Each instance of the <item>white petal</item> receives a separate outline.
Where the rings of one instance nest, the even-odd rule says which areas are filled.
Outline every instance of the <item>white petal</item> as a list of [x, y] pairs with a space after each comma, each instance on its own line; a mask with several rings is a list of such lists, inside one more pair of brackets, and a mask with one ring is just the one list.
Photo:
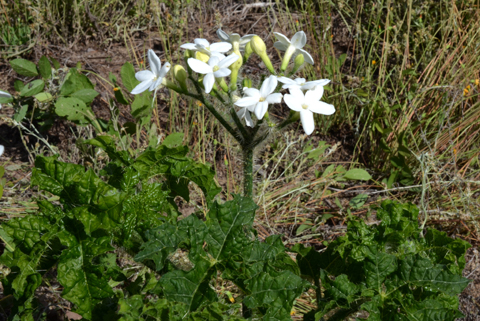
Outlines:
[[153, 91], [154, 90], [161, 85], [162, 81], [163, 78], [160, 77], [158, 78], [153, 82], [152, 83], [150, 87], [149, 86], [149, 91]]
[[311, 111], [307, 110], [304, 110], [300, 111], [300, 117], [302, 124], [304, 130], [307, 135], [309, 135], [313, 132], [315, 128], [313, 115]]
[[234, 104], [240, 107], [248, 107], [256, 104], [259, 102], [258, 98], [250, 97], [245, 97], [236, 101]]
[[216, 31], [218, 37], [223, 41], [228, 42], [229, 40], [229, 35], [227, 33], [220, 29], [218, 29], [217, 32]]
[[206, 74], [203, 80], [203, 83], [205, 88], [205, 92], [208, 94], [212, 90], [215, 80], [213, 73], [210, 73]]
[[213, 68], [218, 65], [219, 61], [220, 63], [220, 58], [217, 56], [213, 56], [209, 59], [208, 64], [209, 66]]
[[246, 95], [257, 99], [257, 103], [260, 97], [261, 97], [260, 92], [258, 89], [254, 88], [246, 88], [246, 86], [243, 90], [244, 94]]
[[221, 60], [225, 58], [225, 54], [224, 56], [222, 53], [215, 51], [210, 51], [212, 52], [208, 52], [208, 56], [209, 55], [213, 57], [214, 56], [219, 58], [219, 60]]
[[187, 61], [187, 62], [191, 69], [198, 73], [205, 74], [213, 72], [213, 68], [211, 67], [207, 64], [197, 59], [193, 58], [189, 58]]
[[257, 118], [259, 120], [263, 118], [268, 109], [268, 101], [258, 102], [255, 108], [255, 114]]
[[306, 82], [303, 86], [302, 84], [302, 90], [309, 90], [319, 86], [323, 87], [324, 86], [326, 85], [331, 81], [327, 79], [321, 79], [323, 80], [318, 80]]
[[222, 68], [214, 72], [214, 76], [217, 78], [220, 78], [229, 76], [231, 74], [231, 70], [227, 68]]
[[194, 42], [196, 45], [200, 45], [200, 47], [209, 47], [210, 45], [210, 44], [206, 39], [200, 38], [196, 38], [194, 41]]
[[242, 108], [237, 112], [237, 116], [241, 119], [245, 119], [246, 126], [253, 127], [253, 123], [252, 119], [250, 115], [250, 112], [246, 109], [248, 108]]
[[274, 93], [272, 94], [271, 94], [266, 97], [266, 101], [270, 104], [279, 103], [281, 103], [283, 95], [279, 93]]
[[188, 44], [184, 44], [180, 46], [180, 48], [190, 50], [198, 50], [197, 46], [195, 44], [191, 43], [186, 43]]
[[151, 86], [153, 82], [150, 80], [148, 81], [144, 81], [139, 84], [132, 90], [131, 94], [139, 94], [147, 90]]
[[142, 70], [144, 71], [140, 71], [135, 74], [135, 78], [139, 81], [141, 82], [151, 80], [156, 76], [150, 71], [148, 70]]
[[3, 145], [0, 145], [0, 156], [2, 156], [2, 153], [3, 155], [5, 149]]
[[232, 48], [232, 45], [230, 43], [224, 42], [220, 42], [216, 43], [212, 43], [214, 44], [210, 45], [210, 49], [213, 53], [213, 51], [217, 52], [224, 53], [228, 51]]
[[281, 43], [285, 45], [285, 47], [288, 47], [290, 44], [291, 43], [289, 39], [284, 35], [280, 33], [276, 32], [274, 32], [274, 33], [276, 37], [279, 41]]
[[306, 43], [307, 39], [306, 40], [306, 35], [303, 31], [299, 31], [292, 37], [291, 42], [295, 47], [295, 48], [300, 49], [304, 47]]
[[278, 81], [285, 84], [293, 85], [297, 85], [297, 84], [296, 80], [293, 80], [289, 78], [283, 76], [278, 78]]
[[239, 42], [240, 42], [240, 45], [245, 45], [256, 35], [254, 34], [250, 34], [246, 35], [242, 37], [241, 38]]
[[310, 90], [308, 90], [305, 94], [305, 101], [307, 105], [311, 105], [310, 104], [318, 101], [322, 98], [324, 91], [324, 90], [323, 86], [318, 86], [314, 88], [316, 89]]
[[239, 59], [239, 56], [235, 54], [232, 54], [223, 59], [218, 63], [218, 67], [222, 68], [226, 68], [233, 64], [234, 63]]
[[148, 58], [151, 70], [157, 77], [159, 74], [162, 66], [159, 58], [155, 53], [153, 50], [149, 49], [148, 52]]
[[287, 94], [283, 96], [285, 102], [289, 108], [295, 111], [299, 111], [303, 110], [302, 105], [301, 107], [301, 102], [299, 102], [298, 97], [295, 96], [291, 94]]
[[239, 43], [241, 38], [240, 39], [240, 35], [237, 33], [232, 33], [229, 37], [229, 42], [232, 43], [232, 44], [236, 42]]
[[315, 64], [314, 63], [314, 61], [311, 55], [306, 51], [302, 49], [298, 49], [296, 50], [297, 54], [299, 53], [303, 54], [306, 63], [307, 63], [311, 65]]
[[278, 83], [276, 76], [271, 75], [271, 76], [264, 81], [260, 89], [260, 93], [261, 97], [266, 97], [270, 94], [275, 90]]
[[0, 97], [7, 98], [11, 98], [12, 96], [7, 92], [1, 91], [0, 89]]
[[158, 77], [161, 78], [165, 77], [166, 73], [167, 74], [171, 67], [171, 64], [168, 62], [167, 61], [161, 69]]
[[287, 49], [289, 45], [287, 45], [281, 42], [278, 41], [274, 43], [274, 47], [279, 50], [282, 51], [286, 51], [286, 49]]
[[335, 114], [335, 107], [332, 105], [324, 102], [318, 101], [314, 103], [309, 105], [309, 110], [315, 113], [326, 115], [332, 115], [334, 112]]

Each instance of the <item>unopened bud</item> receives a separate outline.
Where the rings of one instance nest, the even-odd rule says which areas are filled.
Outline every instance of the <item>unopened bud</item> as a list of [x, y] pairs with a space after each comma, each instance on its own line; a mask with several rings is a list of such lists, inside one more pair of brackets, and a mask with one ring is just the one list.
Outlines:
[[245, 89], [245, 87], [247, 88], [251, 88], [252, 86], [252, 80], [248, 78], [244, 78], [242, 84]]
[[183, 90], [187, 90], [186, 80], [188, 77], [187, 73], [184, 68], [183, 66], [176, 64], [173, 69], [174, 76], [177, 81]]
[[253, 52], [252, 45], [251, 47], [251, 42], [249, 42], [245, 45], [245, 49], [244, 53], [245, 51], [244, 57], [245, 61], [248, 60], [248, 59]]
[[252, 49], [257, 55], [261, 56], [266, 53], [266, 46], [264, 42], [260, 37], [255, 35], [251, 40], [250, 42]]
[[292, 70], [292, 74], [294, 73], [304, 64], [305, 60], [303, 54], [299, 54], [295, 57], [294, 62], [294, 66]]

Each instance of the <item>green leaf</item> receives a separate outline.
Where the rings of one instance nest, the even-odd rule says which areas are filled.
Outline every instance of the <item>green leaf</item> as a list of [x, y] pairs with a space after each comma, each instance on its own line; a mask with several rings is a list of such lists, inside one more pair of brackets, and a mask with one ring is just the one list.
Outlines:
[[151, 94], [148, 90], [144, 92], [136, 95], [135, 96], [134, 100], [131, 106], [131, 113], [134, 118], [138, 120], [137, 121], [143, 117], [149, 116], [151, 115], [152, 107], [152, 99]]
[[364, 180], [366, 181], [371, 179], [372, 178], [370, 174], [368, 174], [368, 172], [363, 169], [351, 169], [344, 174], [344, 177], [347, 179], [358, 180]]
[[353, 302], [356, 298], [355, 295], [360, 287], [349, 281], [347, 275], [343, 274], [338, 276], [332, 282], [328, 277], [323, 279], [327, 282], [322, 282], [322, 285], [326, 287], [327, 295], [332, 298], [336, 301], [340, 301], [345, 300], [349, 304]]
[[353, 198], [349, 201], [349, 206], [353, 209], [358, 209], [362, 207], [368, 199], [368, 195], [366, 194], [359, 194]]
[[293, 306], [294, 300], [303, 293], [303, 292], [309, 285], [308, 283], [289, 271], [284, 271], [273, 277], [267, 273], [261, 273], [251, 279], [246, 281], [247, 288], [250, 293], [244, 300], [244, 304], [250, 308], [257, 308], [262, 307], [267, 309], [267, 314], [269, 314], [269, 310], [275, 310], [277, 317], [281, 319], [290, 317], [290, 312]]
[[140, 83], [135, 77], [135, 70], [133, 66], [130, 62], [126, 62], [122, 67], [120, 73], [123, 84], [128, 91], [130, 92]]
[[114, 94], [117, 101], [121, 104], [125, 105], [129, 105], [130, 103], [124, 95], [122, 90], [120, 88], [116, 87], [115, 89], [114, 87]]
[[159, 282], [162, 285], [166, 298], [171, 301], [184, 303], [188, 306], [188, 311], [194, 311], [200, 306], [208, 301], [212, 302], [216, 300], [216, 292], [210, 287], [209, 283], [211, 279], [216, 273], [216, 269], [212, 268], [212, 262], [199, 256], [195, 263], [195, 268], [192, 270], [187, 272], [178, 270], [164, 274]]
[[83, 89], [94, 89], [94, 85], [91, 82], [86, 76], [82, 74], [75, 68], [71, 68], [69, 72], [66, 77], [66, 79], [62, 86], [59, 93], [63, 96], [68, 96], [74, 93]]
[[184, 136], [184, 134], [180, 132], [181, 133], [173, 133], [169, 135], [163, 140], [162, 145], [163, 145], [169, 148], [175, 148], [181, 146], [183, 142]]
[[52, 75], [52, 70], [51, 65], [47, 57], [46, 56], [42, 56], [39, 61], [38, 65], [38, 69], [42, 78], [46, 79], [50, 79]]
[[92, 89], [87, 89], [89, 88], [85, 89], [82, 89], [77, 91], [70, 95], [70, 97], [77, 98], [81, 100], [86, 104], [90, 104], [99, 93], [96, 91]]
[[61, 68], [61, 66], [59, 62], [54, 58], [50, 56], [51, 57], [49, 57], [55, 69], [57, 69], [57, 70]]
[[19, 80], [15, 80], [14, 83], [14, 87], [15, 91], [20, 92], [23, 88], [25, 86], [23, 82]]
[[366, 254], [368, 259], [364, 261], [364, 266], [366, 277], [366, 282], [368, 286], [374, 289], [380, 290], [383, 282], [387, 276], [394, 272], [397, 268], [396, 256], [380, 252], [378, 250], [376, 247], [372, 246], [367, 248]]
[[27, 113], [29, 105], [27, 104], [23, 105], [22, 105], [20, 109], [15, 113], [14, 117], [13, 117], [15, 121], [20, 122], [24, 119]]
[[39, 93], [34, 96], [38, 101], [43, 103], [46, 102], [50, 101], [54, 98], [53, 97], [50, 93], [46, 92], [42, 92], [40, 93]]
[[38, 76], [37, 68], [35, 64], [34, 63], [24, 59], [18, 58], [20, 59], [15, 59], [11, 61], [10, 62], [11, 67], [21, 76], [32, 77]]
[[110, 244], [110, 237], [102, 237], [81, 241], [77, 244], [63, 251], [58, 264], [58, 280], [63, 287], [62, 297], [74, 303], [77, 307], [76, 312], [80, 314], [86, 319], [91, 319], [93, 310], [96, 304], [103, 299], [113, 296], [113, 292], [111, 288], [108, 284], [108, 277], [102, 274], [98, 266], [93, 265], [91, 262], [94, 257], [114, 249]]
[[28, 97], [33, 96], [37, 94], [43, 90], [45, 85], [43, 80], [39, 79], [38, 79], [29, 83], [23, 87], [20, 93], [20, 96], [24, 97]]
[[87, 107], [85, 103], [81, 100], [76, 98], [59, 98], [55, 104], [55, 111], [58, 116], [63, 117], [80, 125], [85, 125], [89, 123], [89, 119], [94, 116], [93, 112], [90, 107]]
[[206, 242], [209, 247], [209, 252], [215, 260], [227, 260], [233, 256], [242, 252], [245, 246], [251, 242], [246, 236], [242, 229], [252, 226], [257, 206], [251, 199], [235, 195], [233, 200], [220, 205], [218, 202], [215, 202], [207, 215], [207, 219], [206, 224], [208, 228], [208, 233], [206, 237]]

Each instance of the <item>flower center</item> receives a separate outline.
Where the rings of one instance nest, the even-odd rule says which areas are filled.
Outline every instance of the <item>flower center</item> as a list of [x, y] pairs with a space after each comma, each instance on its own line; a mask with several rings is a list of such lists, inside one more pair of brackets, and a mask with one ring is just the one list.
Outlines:
[[218, 71], [220, 68], [218, 66], [214, 66], [213, 69], [214, 72]]
[[304, 104], [302, 106], [303, 109], [307, 110], [308, 109], [308, 105]]
[[266, 98], [262, 97], [260, 97], [259, 102], [262, 102], [266, 100]]

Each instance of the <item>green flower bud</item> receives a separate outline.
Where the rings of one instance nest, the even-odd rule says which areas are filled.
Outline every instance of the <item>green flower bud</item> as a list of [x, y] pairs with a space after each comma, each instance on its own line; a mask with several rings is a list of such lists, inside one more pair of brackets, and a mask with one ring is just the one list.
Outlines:
[[242, 83], [243, 87], [251, 88], [252, 86], [252, 80], [248, 78], [244, 78]]
[[291, 73], [293, 74], [294, 73], [303, 65], [305, 60], [303, 54], [299, 54], [295, 57], [294, 62], [294, 66]]
[[253, 36], [250, 42], [250, 43], [253, 50], [257, 55], [261, 56], [266, 53], [266, 46], [263, 40], [258, 36]]
[[173, 69], [174, 76], [177, 81], [183, 90], [187, 90], [186, 80], [188, 77], [187, 73], [182, 65], [175, 65]]
[[266, 66], [269, 71], [273, 74], [277, 74], [276, 73], [270, 60], [266, 52], [266, 46], [263, 40], [258, 36], [254, 36], [249, 43], [250, 43], [253, 50], [262, 60]]
[[245, 61], [248, 60], [248, 59], [253, 52], [252, 45], [251, 47], [251, 42], [248, 42], [245, 47], [245, 53], [244, 57]]

